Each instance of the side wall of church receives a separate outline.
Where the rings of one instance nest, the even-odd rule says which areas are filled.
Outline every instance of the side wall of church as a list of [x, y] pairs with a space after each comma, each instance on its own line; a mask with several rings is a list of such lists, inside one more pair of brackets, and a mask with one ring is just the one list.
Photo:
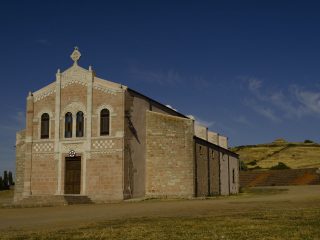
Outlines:
[[196, 192], [196, 196], [206, 196], [219, 195], [220, 174], [219, 172], [220, 168], [219, 163], [219, 151], [210, 144], [205, 141], [195, 138], [195, 150], [196, 150], [195, 154], [196, 174], [196, 178], [195, 182], [197, 191]]
[[230, 194], [238, 194], [239, 192], [239, 186], [240, 188], [239, 179], [239, 160], [236, 158], [232, 156], [229, 156], [229, 165], [230, 189]]
[[23, 197], [24, 183], [25, 155], [26, 146], [25, 143], [25, 130], [22, 130], [16, 134], [16, 174], [14, 194], [14, 200], [15, 202], [21, 200]]
[[146, 174], [146, 111], [149, 111], [161, 113], [169, 115], [179, 115], [177, 112], [158, 103], [132, 90], [128, 90], [126, 93], [125, 108], [125, 156], [124, 160], [125, 198], [131, 198], [144, 197], [146, 188], [145, 182]]
[[221, 167], [220, 166], [221, 186], [221, 195], [237, 194], [239, 191], [239, 160], [235, 157], [234, 156], [223, 153], [221, 153], [221, 157], [220, 161]]
[[229, 185], [230, 176], [229, 164], [228, 155], [224, 153], [220, 152], [220, 190], [221, 190], [220, 194], [223, 195], [228, 195], [230, 194]]
[[146, 111], [150, 106], [149, 102], [131, 92], [126, 92], [125, 115], [125, 170], [124, 168], [125, 176], [125, 188], [126, 198], [144, 197], [145, 193], [145, 163], [146, 141], [146, 116], [145, 118]]
[[146, 114], [146, 196], [149, 197], [155, 196], [162, 197], [171, 196], [192, 197], [194, 194], [194, 149], [193, 144], [194, 124], [193, 120], [164, 114], [147, 111]]
[[238, 193], [239, 187], [239, 165], [238, 159], [235, 154], [219, 146], [213, 144], [202, 139], [195, 137], [195, 149], [196, 185], [196, 190], [197, 196], [220, 195], [226, 195]]
[[220, 175], [219, 170], [220, 172], [219, 159], [219, 152], [218, 150], [213, 148], [209, 148], [210, 169], [209, 171], [210, 175], [210, 194], [211, 196], [220, 194], [219, 183], [220, 185]]
[[196, 183], [196, 187], [197, 191], [196, 192], [196, 196], [200, 196], [199, 197], [208, 195], [208, 147], [199, 143], [195, 143], [195, 147], [196, 175], [195, 181]]

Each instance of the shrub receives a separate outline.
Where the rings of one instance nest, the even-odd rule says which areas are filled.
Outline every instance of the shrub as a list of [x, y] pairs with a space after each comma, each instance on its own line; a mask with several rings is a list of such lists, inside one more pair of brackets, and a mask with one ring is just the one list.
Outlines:
[[308, 139], [303, 142], [305, 143], [314, 143], [312, 140], [308, 140]]
[[249, 161], [248, 165], [253, 166], [257, 164], [257, 160], [254, 160], [250, 162]]
[[256, 166], [250, 169], [251, 170], [258, 170], [262, 169], [260, 166]]
[[278, 162], [278, 164], [271, 167], [270, 170], [280, 170], [285, 169], [289, 169], [291, 168], [282, 162]]
[[243, 171], [247, 171], [248, 170], [247, 165], [243, 162], [245, 161], [240, 160], [240, 170]]

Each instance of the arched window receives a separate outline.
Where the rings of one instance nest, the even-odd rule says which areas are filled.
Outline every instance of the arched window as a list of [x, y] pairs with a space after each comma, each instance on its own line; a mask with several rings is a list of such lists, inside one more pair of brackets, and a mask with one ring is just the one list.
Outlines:
[[79, 111], [76, 116], [76, 137], [83, 137], [84, 133], [84, 116], [83, 112]]
[[110, 113], [108, 109], [103, 109], [102, 111], [101, 109], [100, 118], [100, 135], [109, 135], [110, 125]]
[[72, 136], [72, 124], [73, 120], [72, 113], [68, 112], [67, 114], [66, 112], [65, 119], [65, 138], [71, 138]]
[[45, 139], [49, 138], [49, 119], [50, 121], [49, 114], [47, 113], [43, 113], [41, 117], [41, 139]]

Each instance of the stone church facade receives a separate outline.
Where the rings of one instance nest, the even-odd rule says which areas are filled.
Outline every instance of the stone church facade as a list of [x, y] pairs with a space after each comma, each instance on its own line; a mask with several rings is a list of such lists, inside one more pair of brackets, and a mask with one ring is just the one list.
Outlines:
[[84, 69], [77, 64], [81, 54], [76, 47], [72, 54], [73, 66], [63, 72], [57, 71], [55, 81], [47, 86], [28, 95], [26, 114], [26, 129], [17, 133], [16, 148], [16, 182], [14, 198], [16, 202], [35, 196], [86, 196], [96, 203], [134, 198], [155, 197], [188, 197], [237, 194], [239, 187], [239, 165], [238, 156], [227, 149], [227, 138], [210, 131], [206, 127], [198, 125], [194, 120], [154, 100], [123, 85], [98, 78], [92, 68]]

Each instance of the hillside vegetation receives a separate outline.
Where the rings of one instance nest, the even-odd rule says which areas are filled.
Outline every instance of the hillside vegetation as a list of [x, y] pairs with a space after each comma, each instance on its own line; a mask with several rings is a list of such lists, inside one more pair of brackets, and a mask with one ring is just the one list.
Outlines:
[[302, 143], [287, 142], [282, 139], [278, 139], [271, 143], [267, 144], [252, 145], [242, 146], [231, 148], [231, 150], [239, 154], [240, 158], [246, 165], [250, 169], [269, 169], [274, 166], [281, 162], [289, 167], [294, 169], [301, 168], [313, 168], [315, 167], [320, 168], [320, 144], [307, 140]]

